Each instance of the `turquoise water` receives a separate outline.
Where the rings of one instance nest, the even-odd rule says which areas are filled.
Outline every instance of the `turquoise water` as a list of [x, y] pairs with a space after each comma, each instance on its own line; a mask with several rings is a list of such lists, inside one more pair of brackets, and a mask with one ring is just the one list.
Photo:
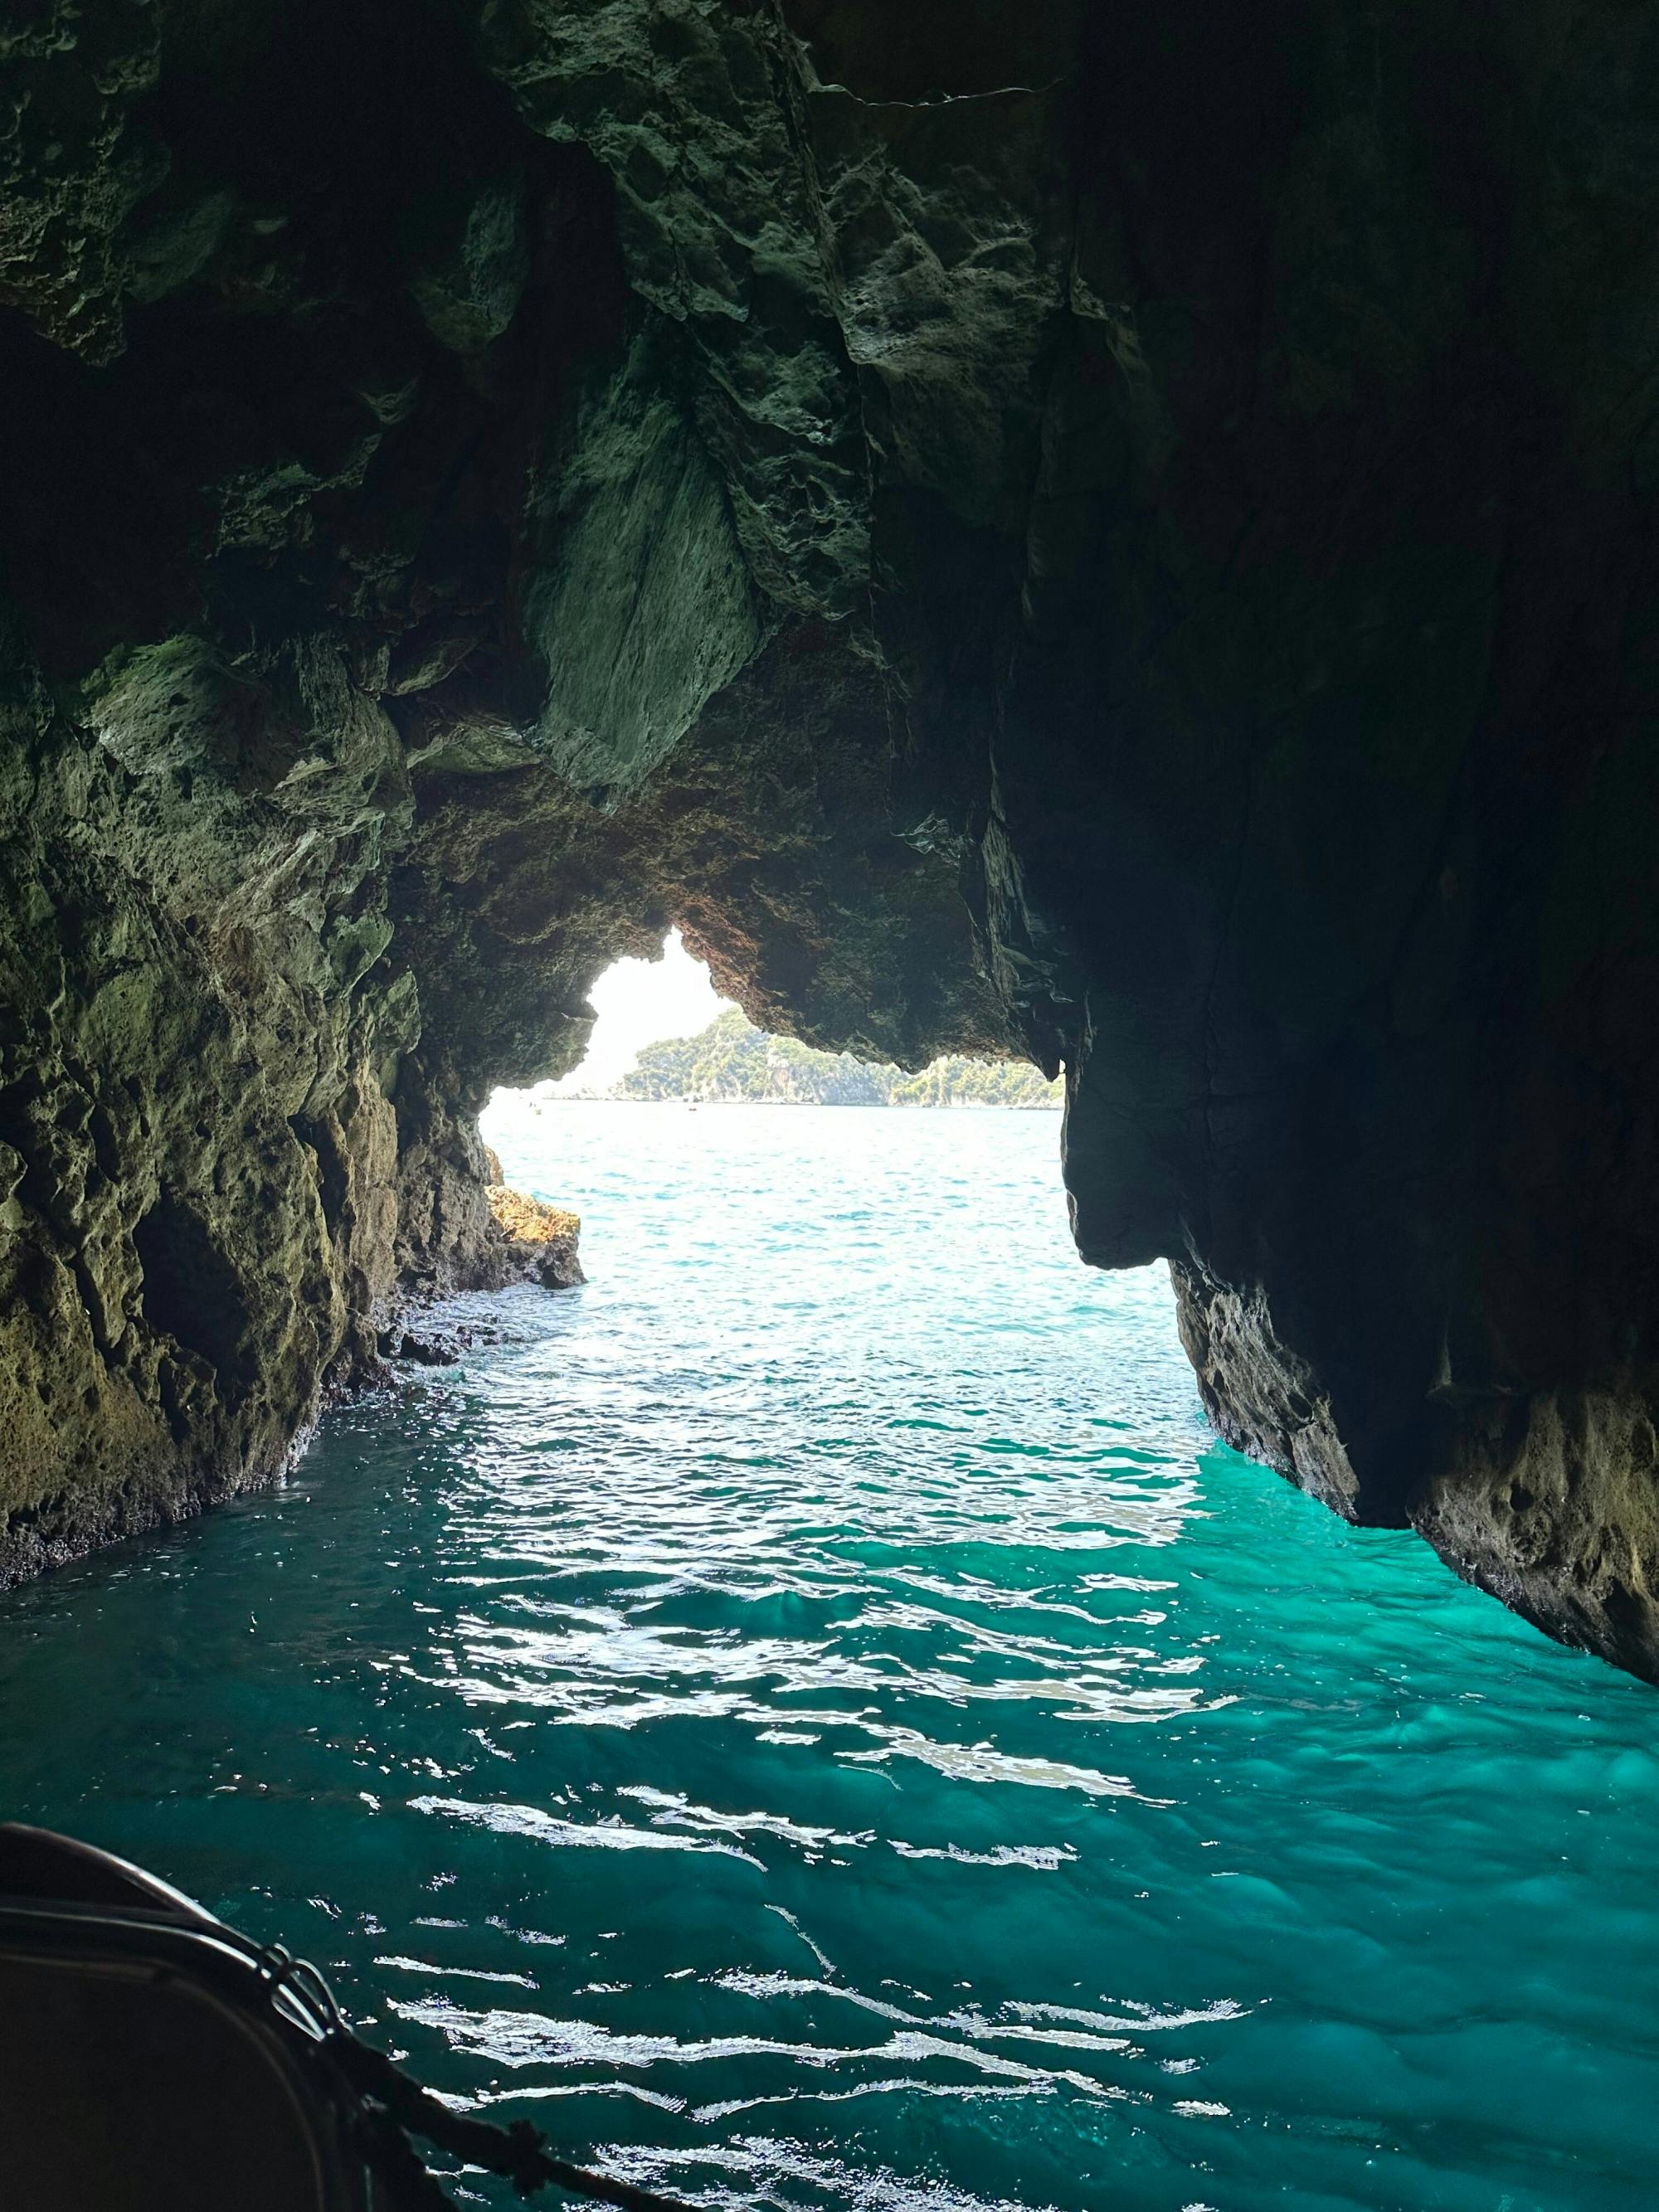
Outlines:
[[[1540, 1638], [1399, 1534], [1353, 1532], [1204, 1431], [1161, 1270], [1109, 1279], [1082, 1269], [1067, 1243], [1052, 1115], [592, 1106], [508, 1112], [496, 1133], [513, 1179], [582, 1208], [587, 1289], [471, 1301], [480, 1337], [465, 1363], [331, 1419], [289, 1486], [0, 1600], [0, 1763], [7, 1808], [134, 1855], [259, 1935], [280, 1936], [323, 1963], [353, 2013], [440, 2087], [712, 2205], [983, 2209], [1558, 2212], [1651, 2205], [1659, 2095], [1659, 1698]], [[507, 2201], [462, 2176], [462, 2202]]]

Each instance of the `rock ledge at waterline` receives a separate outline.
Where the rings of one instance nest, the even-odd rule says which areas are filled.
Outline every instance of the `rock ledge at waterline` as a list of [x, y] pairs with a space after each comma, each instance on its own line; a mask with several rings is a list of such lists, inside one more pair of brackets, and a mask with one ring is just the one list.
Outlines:
[[1109, 1267], [1167, 1257], [1217, 1422], [1358, 1521], [1416, 1526], [1463, 1571], [1556, 1632], [1659, 1676], [1659, 448], [1650, 418], [1659, 181], [1642, 10], [1432, 9], [884, 4], [872, 0], [452, 0], [392, 40], [374, 9], [83, 4], [9, 37], [0, 273], [0, 1516], [12, 1575], [270, 1473], [397, 1298], [477, 1281], [495, 1259], [476, 1117], [493, 1084], [532, 1085], [576, 1064], [588, 981], [674, 922], [761, 1028], [916, 1069], [943, 1053], [1020, 1054], [1067, 1081], [1065, 1168], [1084, 1256]]
[[551, 1289], [578, 1287], [586, 1279], [578, 1255], [580, 1220], [574, 1212], [545, 1203], [496, 1181], [486, 1188], [492, 1218], [506, 1239], [505, 1259], [514, 1272], [531, 1278]]

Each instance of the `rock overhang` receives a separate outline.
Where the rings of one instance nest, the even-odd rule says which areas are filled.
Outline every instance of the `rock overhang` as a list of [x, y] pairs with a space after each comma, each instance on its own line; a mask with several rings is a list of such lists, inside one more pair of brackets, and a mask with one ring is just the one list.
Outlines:
[[[1130, 15], [1092, 8], [528, 0], [209, 14], [105, 0], [15, 39], [0, 340], [8, 372], [3, 823], [8, 986], [0, 1133], [21, 1167], [4, 1208], [12, 1571], [271, 1467], [398, 1289], [476, 1278], [489, 1245], [475, 1113], [490, 1083], [557, 1071], [580, 1050], [586, 981], [676, 919], [757, 1018], [892, 1060], [982, 1045], [1067, 1066], [1066, 1173], [1081, 1249], [1103, 1265], [1170, 1258], [1203, 1397], [1221, 1430], [1357, 1519], [1418, 1524], [1458, 1566], [1557, 1632], [1656, 1672], [1655, 1280], [1655, 483], [1645, 401], [1657, 207], [1635, 31], [1615, 9], [1562, 28], [1541, 4], [1490, 26], [1376, 18], [1340, 0], [1271, 27], [1244, 6]], [[216, 1365], [168, 1325], [168, 1258], [207, 1243], [240, 1332]]]

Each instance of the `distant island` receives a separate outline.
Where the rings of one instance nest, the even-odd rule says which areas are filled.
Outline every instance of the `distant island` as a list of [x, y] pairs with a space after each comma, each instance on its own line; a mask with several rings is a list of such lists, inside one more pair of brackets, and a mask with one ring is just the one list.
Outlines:
[[759, 1030], [733, 1007], [695, 1036], [659, 1041], [641, 1049], [634, 1066], [605, 1094], [615, 1099], [701, 1103], [763, 1103], [874, 1106], [997, 1106], [1030, 1109], [1058, 1108], [1063, 1088], [1027, 1062], [947, 1056], [914, 1075], [890, 1064], [868, 1064], [847, 1053], [831, 1054]]

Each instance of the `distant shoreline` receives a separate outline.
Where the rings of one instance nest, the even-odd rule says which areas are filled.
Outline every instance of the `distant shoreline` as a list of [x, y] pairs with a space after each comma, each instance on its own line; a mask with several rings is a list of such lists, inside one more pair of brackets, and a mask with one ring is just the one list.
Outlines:
[[1059, 1106], [1060, 1087], [1028, 1061], [1012, 1059], [987, 1060], [960, 1054], [944, 1054], [921, 1070], [908, 1071], [895, 1063], [863, 1060], [847, 1051], [830, 1052], [759, 1030], [737, 1008], [732, 1006], [695, 1036], [664, 1039], [641, 1048], [633, 1066], [610, 1087], [610, 1097], [630, 1103], [823, 1104], [891, 1107], [1002, 1106], [1024, 1109]]
[[533, 1097], [529, 1102], [535, 1107], [599, 1104], [639, 1106], [679, 1106], [694, 1109], [740, 1107], [777, 1109], [825, 1108], [839, 1111], [980, 1113], [983, 1112], [1060, 1112], [1063, 1102], [1057, 1100], [1017, 1102], [957, 1099], [943, 1101], [876, 1100], [830, 1100], [789, 1097], [692, 1098], [682, 1096], [645, 1098], [624, 1094], [590, 1093]]

